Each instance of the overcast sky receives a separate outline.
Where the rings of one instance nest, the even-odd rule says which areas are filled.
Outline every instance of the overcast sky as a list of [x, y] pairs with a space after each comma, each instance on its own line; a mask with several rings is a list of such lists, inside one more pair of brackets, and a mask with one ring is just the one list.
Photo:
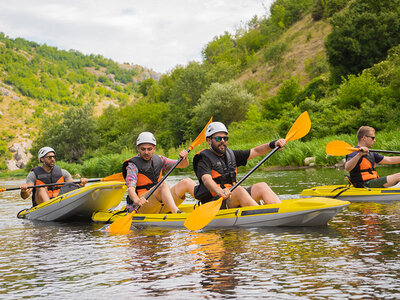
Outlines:
[[269, 12], [269, 6], [274, 0], [113, 0], [0, 0], [0, 31], [12, 38], [21, 37], [28, 40], [66, 50], [74, 49], [86, 54], [99, 54], [121, 63], [126, 62], [137, 64], [164, 73], [173, 69], [177, 64], [184, 65], [193, 60], [201, 61], [201, 49], [215, 37], [226, 32], [235, 33], [236, 29], [248, 21], [255, 15], [261, 16]]

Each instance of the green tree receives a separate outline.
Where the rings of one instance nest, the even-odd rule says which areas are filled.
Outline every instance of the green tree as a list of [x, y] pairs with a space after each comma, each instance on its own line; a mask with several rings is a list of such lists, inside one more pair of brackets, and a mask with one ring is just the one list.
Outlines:
[[35, 158], [40, 147], [49, 146], [56, 150], [57, 158], [63, 160], [70, 162], [81, 162], [82, 157], [88, 149], [96, 147], [98, 139], [96, 133], [96, 122], [93, 116], [93, 106], [88, 104], [82, 107], [72, 107], [62, 116], [50, 116], [44, 120], [40, 129], [38, 137], [34, 141], [30, 151]]
[[255, 101], [255, 97], [240, 86], [240, 84], [234, 81], [221, 84], [219, 83], [214, 83], [210, 86], [209, 90], [202, 95], [200, 99], [200, 103], [193, 109], [195, 121], [198, 128], [200, 128], [206, 124], [210, 117], [213, 116], [215, 121], [223, 122], [227, 126], [233, 122], [243, 121], [244, 120], [250, 104], [251, 104]]
[[332, 67], [333, 78], [338, 82], [342, 76], [350, 74], [358, 74], [364, 69], [370, 67], [374, 64], [385, 59], [387, 55], [387, 51], [394, 46], [399, 44], [400, 40], [400, 0], [383, 0], [379, 1], [371, 0], [356, 0], [351, 2], [347, 10], [340, 14], [334, 15], [331, 22], [332, 26], [332, 32], [326, 38], [325, 45], [329, 62]]

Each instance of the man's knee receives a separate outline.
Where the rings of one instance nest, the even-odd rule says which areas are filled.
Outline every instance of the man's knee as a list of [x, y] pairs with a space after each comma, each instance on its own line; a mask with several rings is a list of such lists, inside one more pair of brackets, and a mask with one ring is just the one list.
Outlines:
[[181, 179], [180, 184], [188, 189], [189, 188], [195, 188], [193, 187], [197, 184], [190, 178], [186, 178], [182, 180]]
[[193, 196], [194, 194], [194, 188], [196, 185], [196, 184], [193, 180], [189, 178], [185, 178], [179, 182], [173, 187], [177, 194], [182, 194], [182, 195], [188, 192]]
[[169, 189], [169, 185], [167, 181], [165, 181], [158, 187], [161, 189]]

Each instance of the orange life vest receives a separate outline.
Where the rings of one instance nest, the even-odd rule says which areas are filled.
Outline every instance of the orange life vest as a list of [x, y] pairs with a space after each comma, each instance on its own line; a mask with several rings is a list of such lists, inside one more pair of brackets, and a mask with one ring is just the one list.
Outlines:
[[127, 175], [126, 168], [129, 162], [134, 163], [138, 169], [138, 177], [136, 187], [136, 192], [139, 197], [154, 186], [161, 180], [162, 176], [162, 161], [159, 156], [154, 154], [150, 161], [146, 161], [142, 159], [138, 156], [133, 157], [124, 161], [122, 168], [122, 172], [125, 179]]
[[[35, 173], [36, 177], [36, 180], [35, 185], [39, 185], [55, 183], [64, 183], [64, 180], [61, 169], [59, 166], [55, 165], [52, 169], [50, 173], [46, 172], [41, 166], [36, 167], [31, 170]], [[56, 185], [54, 186], [48, 186], [47, 188], [47, 192], [50, 198], [51, 199], [57, 197], [58, 194], [62, 185]], [[33, 206], [36, 206], [35, 197], [36, 188], [33, 188], [32, 197]]]
[[360, 164], [360, 170], [361, 176], [363, 181], [366, 181], [377, 178], [379, 177], [377, 172], [375, 169], [375, 162], [371, 162], [371, 161], [364, 157], [363, 157]]
[[363, 182], [373, 179], [375, 179], [379, 177], [377, 172], [375, 168], [376, 163], [373, 154], [371, 152], [366, 155], [361, 158], [361, 159], [354, 168], [350, 172], [350, 179], [353, 184], [357, 187], [361, 187], [363, 186]]

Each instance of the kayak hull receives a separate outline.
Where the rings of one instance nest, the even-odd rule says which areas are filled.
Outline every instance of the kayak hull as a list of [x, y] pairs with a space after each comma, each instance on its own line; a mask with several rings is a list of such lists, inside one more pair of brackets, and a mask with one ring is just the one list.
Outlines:
[[[205, 228], [247, 227], [264, 227], [287, 226], [321, 226], [325, 225], [337, 214], [345, 207], [349, 205], [349, 202], [334, 199], [322, 198], [308, 198], [306, 199], [296, 199], [284, 200], [279, 204], [275, 204], [220, 210], [216, 216]], [[179, 214], [135, 214], [133, 217], [132, 226], [138, 226], [183, 227], [186, 219], [193, 209], [193, 204], [185, 204], [178, 207], [185, 213]], [[92, 221], [103, 223], [111, 223], [127, 214], [122, 211], [113, 211], [100, 211], [93, 214]]]
[[124, 182], [108, 182], [103, 182], [92, 184], [64, 194], [49, 201], [28, 209], [24, 209], [17, 214], [17, 218], [44, 221], [59, 221], [68, 219], [83, 218], [90, 220], [92, 214], [96, 211], [110, 209], [116, 207], [121, 201], [126, 190], [126, 186]]
[[299, 196], [326, 197], [338, 199], [351, 202], [368, 202], [385, 203], [389, 203], [395, 201], [400, 201], [400, 188], [358, 188], [341, 185], [332, 185], [330, 186], [321, 186], [303, 190]]

